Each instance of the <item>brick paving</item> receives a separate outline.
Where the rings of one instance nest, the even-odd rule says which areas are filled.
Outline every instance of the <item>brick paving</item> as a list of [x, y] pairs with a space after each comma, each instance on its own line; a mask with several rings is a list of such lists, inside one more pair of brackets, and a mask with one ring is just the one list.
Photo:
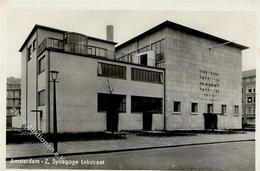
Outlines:
[[[244, 140], [255, 139], [255, 135], [254, 132], [248, 132], [244, 134], [198, 134], [194, 136], [184, 136], [162, 137], [149, 137], [137, 136], [134, 134], [128, 134], [127, 139], [117, 140], [103, 140], [81, 141], [76, 141], [62, 142], [58, 143], [58, 149], [60, 154], [69, 153], [74, 153], [91, 152], [109, 150], [132, 149], [138, 148], [153, 147], [159, 147], [175, 145], [180, 145], [202, 143], [218, 142], [229, 141], [235, 141]], [[41, 143], [28, 143], [24, 144], [8, 144], [6, 147], [6, 157], [11, 158], [13, 157], [32, 156], [53, 154]]]

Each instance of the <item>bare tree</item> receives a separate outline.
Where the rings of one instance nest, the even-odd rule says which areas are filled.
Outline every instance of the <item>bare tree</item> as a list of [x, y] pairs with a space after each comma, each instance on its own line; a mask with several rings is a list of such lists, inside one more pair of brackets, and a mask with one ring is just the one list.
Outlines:
[[109, 79], [106, 79], [106, 81], [103, 85], [103, 89], [110, 94], [113, 94], [113, 92], [115, 88], [115, 82]]

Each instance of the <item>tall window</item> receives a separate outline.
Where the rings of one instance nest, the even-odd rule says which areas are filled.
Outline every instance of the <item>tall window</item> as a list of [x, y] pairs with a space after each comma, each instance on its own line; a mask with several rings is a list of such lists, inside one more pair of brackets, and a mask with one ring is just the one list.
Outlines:
[[181, 112], [181, 102], [177, 101], [174, 101], [173, 104], [173, 112]]
[[33, 42], [33, 52], [35, 50], [37, 45], [36, 44], [36, 38]]
[[98, 75], [98, 76], [114, 78], [121, 79], [126, 79], [126, 67], [124, 66], [115, 65], [102, 63], [98, 63], [98, 69], [97, 67]]
[[164, 40], [161, 40], [156, 42], [152, 44], [151, 45], [151, 50], [155, 51], [156, 55], [156, 62], [164, 60], [163, 48], [164, 46]]
[[207, 112], [209, 113], [213, 113], [213, 104], [208, 104], [207, 107]]
[[27, 49], [27, 61], [29, 61], [32, 57], [32, 46], [30, 45]]
[[221, 105], [221, 112], [222, 114], [226, 114], [226, 105]]
[[38, 106], [46, 105], [45, 104], [45, 90], [41, 90], [43, 91], [38, 92]]
[[191, 112], [194, 113], [198, 113], [198, 103], [191, 103]]
[[124, 95], [108, 94], [98, 93], [98, 111], [100, 112], [109, 111], [126, 112], [126, 96]]
[[43, 56], [38, 62], [38, 70], [39, 72], [37, 73], [40, 73], [44, 71], [45, 71], [45, 65], [46, 59], [45, 61], [45, 56]]
[[140, 81], [152, 83], [163, 83], [163, 77], [162, 73], [153, 71], [146, 70], [134, 68], [132, 68], [131, 71], [131, 79], [135, 81]]
[[239, 106], [235, 105], [234, 108], [234, 114], [237, 114], [235, 115], [239, 114]]
[[144, 112], [158, 113], [162, 113], [162, 98], [149, 97], [135, 96], [131, 96], [131, 112], [141, 113]]

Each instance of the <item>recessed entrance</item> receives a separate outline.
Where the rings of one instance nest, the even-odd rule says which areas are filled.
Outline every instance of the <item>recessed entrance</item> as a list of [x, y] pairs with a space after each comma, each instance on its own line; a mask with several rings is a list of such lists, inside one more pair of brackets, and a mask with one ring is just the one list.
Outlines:
[[106, 123], [107, 127], [107, 131], [115, 132], [118, 131], [118, 112], [112, 111], [108, 112], [107, 111]]
[[205, 129], [217, 129], [217, 115], [213, 114], [204, 114]]
[[148, 112], [144, 112], [143, 115], [143, 130], [148, 131], [152, 130], [152, 118], [153, 114]]
[[98, 111], [101, 112], [106, 112], [106, 127], [107, 131], [116, 132], [118, 131], [118, 127], [119, 115], [120, 112], [126, 112], [126, 97], [125, 95], [109, 94], [98, 93]]

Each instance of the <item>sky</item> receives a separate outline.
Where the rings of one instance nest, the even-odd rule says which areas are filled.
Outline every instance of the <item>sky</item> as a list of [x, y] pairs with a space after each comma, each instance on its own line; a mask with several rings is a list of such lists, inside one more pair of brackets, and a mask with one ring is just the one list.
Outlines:
[[224, 39], [230, 40], [249, 47], [251, 48], [243, 51], [242, 64], [242, 70], [246, 70], [255, 68], [256, 34], [256, 17], [255, 12], [249, 11], [232, 11], [228, 10], [222, 11], [207, 11], [163, 10], [100, 10], [78, 9], [34, 9], [9, 9], [6, 13], [7, 33], [6, 70], [6, 76], [21, 77], [21, 55], [18, 51], [35, 24], [39, 24], [64, 30], [82, 33], [94, 37], [105, 39], [106, 37], [106, 25], [110, 24], [114, 26], [114, 41], [120, 44], [141, 33], [167, 20], [178, 23], [191, 28], [211, 34]]

